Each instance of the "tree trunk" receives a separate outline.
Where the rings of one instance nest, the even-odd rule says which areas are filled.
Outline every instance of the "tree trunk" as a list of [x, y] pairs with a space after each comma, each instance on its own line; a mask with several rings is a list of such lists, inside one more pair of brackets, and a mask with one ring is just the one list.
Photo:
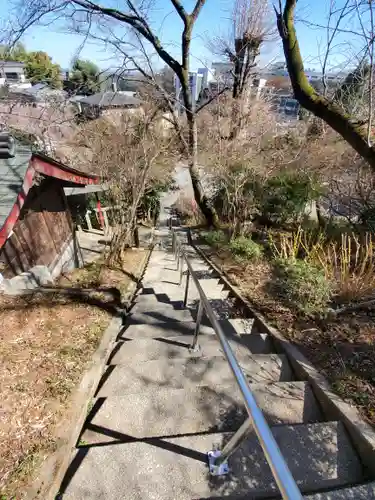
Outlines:
[[204, 216], [209, 227], [217, 227], [219, 223], [217, 212], [212, 206], [208, 198], [205, 193], [200, 179], [200, 175], [198, 165], [198, 141], [197, 132], [196, 115], [189, 85], [188, 71], [184, 69], [179, 76], [181, 84], [188, 126], [188, 164], [195, 200]]
[[188, 136], [189, 156], [188, 161], [189, 171], [192, 183], [195, 199], [202, 212], [205, 217], [209, 227], [216, 227], [218, 224], [218, 217], [216, 212], [210, 203], [205, 193], [201, 182], [197, 158], [198, 154], [197, 124], [196, 126], [195, 112], [191, 111], [187, 112], [188, 132]]

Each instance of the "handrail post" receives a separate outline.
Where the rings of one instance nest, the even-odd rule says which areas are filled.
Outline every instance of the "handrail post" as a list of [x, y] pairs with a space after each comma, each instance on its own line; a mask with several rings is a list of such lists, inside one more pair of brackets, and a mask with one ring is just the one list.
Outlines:
[[199, 303], [196, 323], [194, 335], [192, 343], [190, 347], [190, 350], [197, 350], [197, 344], [200, 328], [200, 326], [203, 314], [204, 309], [202, 300], [200, 300]]
[[[211, 463], [213, 468], [218, 469], [223, 463], [227, 462], [228, 458], [239, 448], [246, 438], [252, 429], [252, 427], [248, 416], [241, 426], [233, 435], [221, 451], [220, 454], [213, 458]], [[216, 471], [212, 471], [213, 473]]]
[[183, 256], [181, 254], [181, 265], [180, 274], [179, 285], [181, 286], [183, 278], [183, 274], [184, 262]]
[[190, 274], [190, 270], [187, 268], [186, 282], [185, 289], [184, 299], [183, 304], [184, 308], [186, 308], [188, 297], [189, 286]]
[[180, 269], [180, 264], [181, 266], [180, 260], [182, 260], [181, 243], [178, 239], [177, 242], [177, 252], [176, 256], [177, 260], [177, 271], [181, 270]]

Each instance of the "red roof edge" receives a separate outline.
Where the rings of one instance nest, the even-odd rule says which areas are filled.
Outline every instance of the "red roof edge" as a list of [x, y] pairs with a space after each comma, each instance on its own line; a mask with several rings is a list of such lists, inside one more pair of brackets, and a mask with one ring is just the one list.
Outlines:
[[89, 184], [97, 184], [101, 182], [100, 176], [85, 173], [77, 170], [55, 160], [45, 155], [38, 153], [33, 153], [31, 161], [35, 170], [45, 175], [53, 177], [73, 183], [86, 185]]

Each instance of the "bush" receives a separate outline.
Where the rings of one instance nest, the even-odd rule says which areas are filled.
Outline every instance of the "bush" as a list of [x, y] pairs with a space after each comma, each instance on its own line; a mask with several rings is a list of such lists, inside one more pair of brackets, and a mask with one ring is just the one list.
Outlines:
[[230, 241], [229, 246], [230, 250], [236, 255], [250, 259], [259, 259], [261, 256], [263, 251], [262, 247], [251, 239], [241, 236]]
[[321, 313], [325, 311], [326, 307], [331, 295], [331, 284], [326, 278], [324, 270], [316, 267], [307, 261], [295, 259], [275, 259], [276, 275], [276, 285], [278, 293], [288, 302], [288, 305], [296, 308], [301, 312], [307, 314]]
[[319, 198], [322, 193], [322, 190], [318, 183], [308, 175], [303, 173], [290, 172], [286, 172], [273, 177], [269, 178], [264, 185], [259, 200], [259, 209], [263, 216], [275, 223], [284, 223], [288, 221], [295, 221], [299, 219], [303, 213], [307, 203]]
[[215, 230], [217, 231], [209, 231], [201, 233], [201, 236], [204, 241], [209, 245], [213, 247], [217, 248], [221, 246], [226, 243], [227, 238], [224, 232], [220, 230]]

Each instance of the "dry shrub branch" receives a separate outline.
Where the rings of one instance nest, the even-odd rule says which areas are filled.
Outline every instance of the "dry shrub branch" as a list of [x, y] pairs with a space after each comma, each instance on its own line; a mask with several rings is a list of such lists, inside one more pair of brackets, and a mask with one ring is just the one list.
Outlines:
[[136, 226], [137, 210], [147, 189], [151, 188], [168, 181], [171, 170], [174, 166], [174, 152], [172, 139], [164, 134], [163, 124], [156, 108], [144, 106], [142, 111], [137, 114], [131, 114], [124, 112], [112, 113], [82, 126], [76, 142], [82, 154], [91, 165], [93, 170], [98, 173], [107, 181], [109, 188], [108, 194], [111, 204], [114, 208], [111, 213], [111, 224], [113, 228], [109, 256], [109, 263], [121, 262], [125, 249], [132, 244], [132, 236]]

